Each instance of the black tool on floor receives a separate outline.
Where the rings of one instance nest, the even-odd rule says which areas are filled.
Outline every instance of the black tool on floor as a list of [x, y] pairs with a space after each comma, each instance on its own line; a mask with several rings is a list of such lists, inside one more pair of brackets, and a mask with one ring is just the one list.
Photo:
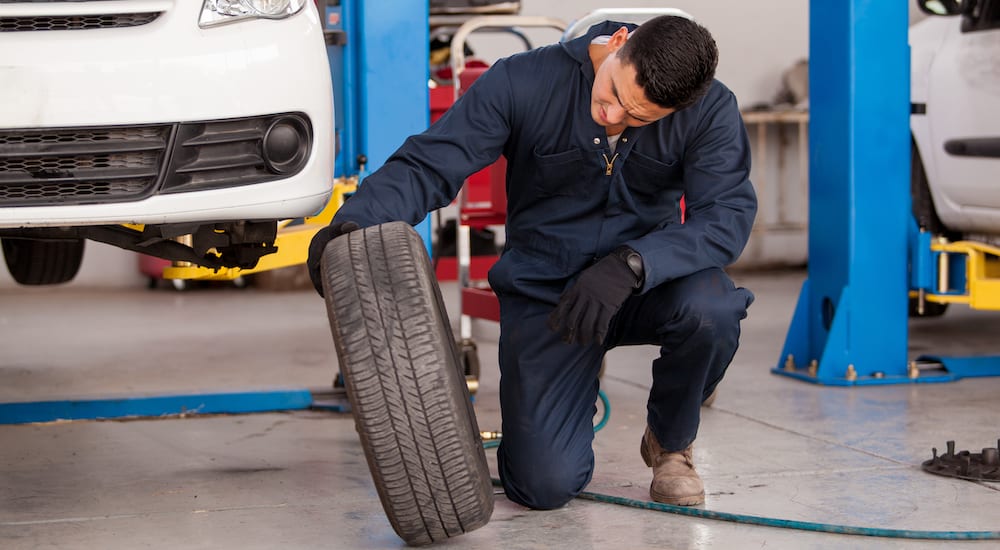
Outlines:
[[983, 448], [981, 453], [975, 453], [965, 450], [955, 453], [955, 441], [947, 441], [947, 452], [939, 457], [937, 448], [932, 448], [933, 458], [922, 463], [922, 467], [925, 471], [939, 475], [977, 481], [1000, 481], [1000, 439], [997, 447]]

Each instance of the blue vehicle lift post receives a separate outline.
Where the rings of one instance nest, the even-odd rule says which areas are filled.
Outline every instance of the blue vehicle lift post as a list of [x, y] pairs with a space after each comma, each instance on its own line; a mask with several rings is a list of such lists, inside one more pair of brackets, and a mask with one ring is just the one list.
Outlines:
[[855, 0], [812, 0], [810, 4], [809, 268], [779, 362], [772, 372], [824, 384], [844, 385], [909, 380], [907, 370], [907, 227], [910, 222], [909, 167], [909, 49], [907, 43], [907, 4], [902, 2]]
[[[906, 2], [858, 0], [810, 0], [809, 258], [808, 277], [803, 285], [781, 355], [772, 372], [824, 385], [852, 385], [950, 381], [963, 377], [1000, 375], [1000, 357], [922, 357], [908, 361], [908, 305], [910, 289], [932, 289], [941, 251], [932, 251], [930, 234], [918, 232], [911, 213], [910, 180], [910, 53], [908, 45], [908, 14]], [[917, 366], [922, 360], [944, 367], [925, 372]], [[955, 278], [965, 281], [963, 267], [952, 261]]]
[[[428, 81], [429, 75], [429, 0], [344, 0], [326, 8], [326, 23], [328, 30], [343, 31], [346, 43], [328, 46], [331, 69], [334, 75], [335, 125], [339, 147], [336, 156], [336, 177], [356, 175], [360, 180], [380, 167], [405, 139], [426, 129], [430, 120]], [[431, 233], [429, 219], [415, 227], [430, 251]]]

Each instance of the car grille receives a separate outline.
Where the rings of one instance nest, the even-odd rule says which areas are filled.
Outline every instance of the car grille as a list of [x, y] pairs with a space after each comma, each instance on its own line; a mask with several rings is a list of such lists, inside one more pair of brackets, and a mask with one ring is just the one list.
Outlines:
[[264, 159], [262, 142], [269, 126], [277, 117], [260, 117], [262, 118], [182, 124], [177, 133], [168, 175], [161, 189], [162, 194], [204, 189], [226, 187], [271, 181], [283, 177], [269, 170]]
[[171, 131], [171, 125], [159, 126], [88, 129], [0, 131], [0, 203], [10, 206], [135, 200], [151, 194], [155, 188]]
[[[0, 130], [0, 207], [17, 206], [38, 206], [135, 201], [157, 194], [187, 192], [255, 184], [286, 178], [300, 172], [306, 161], [312, 144], [311, 127], [305, 114], [290, 114], [212, 121], [128, 127]], [[269, 128], [288, 120], [300, 123], [303, 156], [294, 162], [277, 166], [267, 156], [264, 143]]]
[[150, 23], [159, 17], [160, 12], [147, 12], [145, 13], [133, 13], [98, 15], [36, 16], [24, 16], [0, 17], [0, 32], [71, 30], [102, 29], [140, 26]]

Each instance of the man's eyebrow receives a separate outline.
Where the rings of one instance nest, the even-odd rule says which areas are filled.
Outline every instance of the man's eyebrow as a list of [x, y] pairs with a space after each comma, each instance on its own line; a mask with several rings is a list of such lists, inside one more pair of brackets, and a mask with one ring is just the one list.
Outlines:
[[[616, 99], [619, 103], [624, 108], [613, 79], [611, 81], [612, 92]], [[645, 123], [650, 123], [654, 121], [648, 120], [638, 117], [631, 113], [626, 109], [626, 114], [632, 118], [640, 122]]]

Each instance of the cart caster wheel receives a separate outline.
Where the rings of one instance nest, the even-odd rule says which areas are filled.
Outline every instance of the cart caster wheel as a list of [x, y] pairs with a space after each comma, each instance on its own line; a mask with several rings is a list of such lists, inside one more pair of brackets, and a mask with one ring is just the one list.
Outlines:
[[916, 298], [910, 298], [908, 305], [908, 314], [910, 318], [924, 318], [939, 317], [945, 314], [949, 304], [945, 303], [927, 302], [924, 303], [924, 311], [920, 313], [918, 302]]
[[477, 347], [474, 341], [467, 339], [463, 339], [457, 343], [459, 358], [462, 369], [462, 374], [466, 377], [470, 392], [474, 394], [478, 389], [478, 382], [481, 370]]
[[232, 282], [233, 286], [240, 289], [247, 287], [247, 281], [244, 277], [240, 276], [233, 279]]
[[187, 284], [186, 280], [182, 279], [171, 279], [171, 284], [174, 289], [178, 291], [183, 291], [187, 288]]

